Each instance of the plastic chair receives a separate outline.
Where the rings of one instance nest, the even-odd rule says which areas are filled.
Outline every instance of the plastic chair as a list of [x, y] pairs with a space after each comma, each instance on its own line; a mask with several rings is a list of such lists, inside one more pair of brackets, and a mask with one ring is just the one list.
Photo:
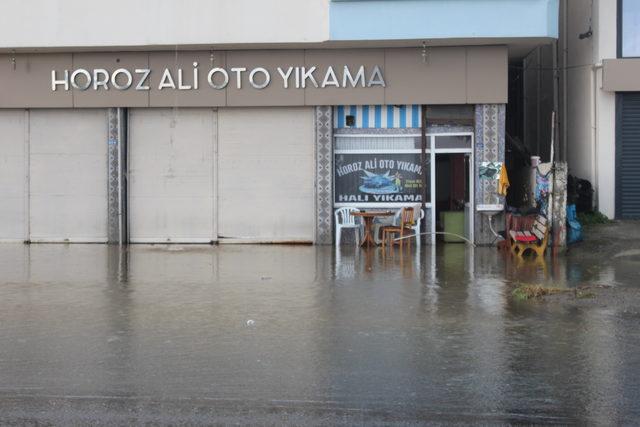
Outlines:
[[350, 214], [359, 210], [354, 207], [343, 207], [335, 210], [334, 214], [335, 218], [335, 231], [336, 235], [335, 237], [336, 245], [339, 246], [340, 245], [342, 229], [354, 229], [355, 235], [356, 245], [359, 245], [360, 237], [360, 225], [356, 219], [357, 218]]

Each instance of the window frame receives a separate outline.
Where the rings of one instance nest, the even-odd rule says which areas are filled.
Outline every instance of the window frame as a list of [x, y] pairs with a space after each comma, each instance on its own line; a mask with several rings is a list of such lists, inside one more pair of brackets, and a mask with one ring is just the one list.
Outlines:
[[[427, 133], [428, 145], [424, 153], [429, 156], [429, 201], [425, 200], [424, 203], [426, 209], [431, 209], [435, 200], [435, 155], [438, 153], [466, 153], [470, 154], [470, 167], [474, 177], [471, 181], [470, 189], [470, 198], [472, 206], [475, 205], [475, 145], [475, 136], [474, 132], [435, 132], [431, 133]], [[335, 154], [378, 153], [376, 154], [388, 153], [407, 154], [422, 153], [422, 149], [384, 149], [378, 150], [365, 148], [361, 149], [338, 150], [332, 149], [332, 174], [335, 174]], [[334, 209], [347, 206], [361, 206], [367, 208], [396, 208], [408, 205], [401, 202], [396, 203], [392, 202], [374, 203], [335, 203], [335, 177], [332, 175], [332, 201]], [[435, 139], [440, 136], [462, 136], [470, 138], [470, 148], [435, 148]], [[335, 139], [339, 137], [368, 137], [372, 136], [371, 134], [362, 133], [358, 134], [333, 134], [333, 145], [335, 148]], [[419, 134], [385, 134], [380, 137], [393, 137], [420, 136]], [[431, 219], [435, 222], [435, 216]]]
[[624, 0], [617, 0], [617, 8], [616, 12], [617, 26], [617, 47], [616, 45], [617, 57], [619, 59], [624, 59], [626, 58], [631, 59], [636, 58], [640, 58], [640, 52], [634, 56], [625, 56], [623, 50], [624, 41], [623, 38], [624, 34], [623, 21], [623, 14]]
[[616, 16], [617, 24], [616, 22], [617, 30], [616, 28], [617, 34], [617, 44], [616, 48], [617, 54], [617, 58], [622, 58], [622, 29], [623, 23], [622, 16], [623, 0], [617, 0], [617, 7]]
[[[357, 203], [350, 202], [338, 203], [335, 202], [335, 186], [336, 182], [335, 175], [335, 156], [341, 154], [422, 154], [421, 148], [407, 149], [369, 149], [365, 148], [359, 149], [333, 149], [332, 170], [333, 175], [332, 180], [332, 200], [334, 209], [354, 206], [366, 208], [400, 208], [408, 204], [403, 202]], [[379, 134], [381, 135], [362, 133], [357, 134], [334, 134], [334, 148], [336, 145], [335, 140], [340, 137], [364, 138], [371, 137], [391, 138], [412, 137], [421, 137], [421, 134]], [[425, 203], [425, 206], [428, 210], [431, 206], [431, 203]], [[425, 151], [430, 154], [430, 147]]]

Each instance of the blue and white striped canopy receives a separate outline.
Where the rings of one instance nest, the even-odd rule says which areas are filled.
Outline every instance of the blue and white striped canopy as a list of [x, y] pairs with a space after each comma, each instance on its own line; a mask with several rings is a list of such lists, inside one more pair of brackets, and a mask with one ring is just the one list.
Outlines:
[[[354, 105], [350, 106], [338, 106], [334, 107], [334, 128], [421, 128], [421, 122], [420, 105]], [[352, 126], [346, 126], [346, 116], [350, 115], [355, 117], [355, 124]]]

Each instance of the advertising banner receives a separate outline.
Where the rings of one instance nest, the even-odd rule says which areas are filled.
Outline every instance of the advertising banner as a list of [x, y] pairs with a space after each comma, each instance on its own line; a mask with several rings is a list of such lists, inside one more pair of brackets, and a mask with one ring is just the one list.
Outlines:
[[372, 153], [342, 154], [335, 153], [335, 203], [351, 203], [355, 204], [374, 203], [422, 203], [422, 176], [423, 170], [420, 153], [390, 153], [386, 154]]

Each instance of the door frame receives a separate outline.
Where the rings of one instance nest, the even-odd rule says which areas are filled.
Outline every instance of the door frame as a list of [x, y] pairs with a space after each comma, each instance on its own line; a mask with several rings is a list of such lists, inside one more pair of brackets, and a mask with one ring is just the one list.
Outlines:
[[[430, 179], [431, 187], [431, 228], [435, 233], [436, 219], [436, 214], [435, 210], [436, 202], [436, 154], [470, 154], [469, 175], [469, 212], [468, 219], [465, 214], [465, 225], [469, 227], [469, 236], [466, 236], [470, 241], [475, 242], [475, 235], [474, 231], [475, 219], [475, 160], [474, 152], [475, 146], [474, 132], [440, 132], [438, 133], [426, 133], [429, 140], [431, 157]], [[435, 144], [435, 139], [439, 136], [466, 136], [471, 138], [471, 146], [468, 148], [446, 148], [436, 149]], [[432, 233], [431, 240], [432, 245], [436, 245], [436, 235]]]

